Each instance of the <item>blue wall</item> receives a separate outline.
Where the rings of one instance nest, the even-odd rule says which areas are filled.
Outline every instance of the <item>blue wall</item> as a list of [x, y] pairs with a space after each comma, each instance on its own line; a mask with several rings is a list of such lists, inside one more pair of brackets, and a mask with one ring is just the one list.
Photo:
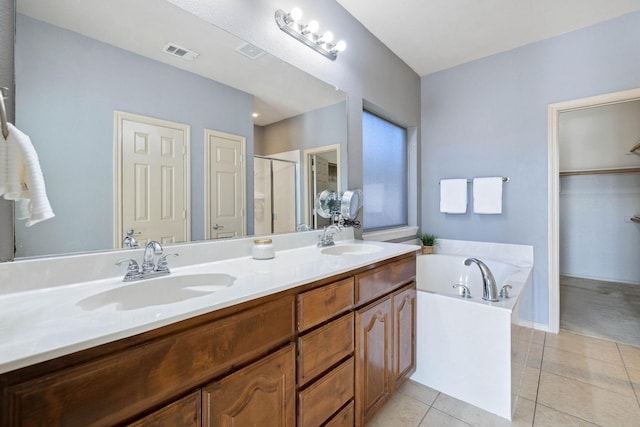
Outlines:
[[[30, 136], [39, 155], [47, 186], [47, 192], [56, 217], [30, 228], [16, 227], [17, 257], [112, 248], [113, 235], [113, 152], [114, 110], [123, 111], [191, 125], [191, 212], [192, 240], [204, 239], [204, 128], [245, 136], [247, 145], [246, 158], [253, 158], [253, 96], [214, 81], [18, 14], [16, 29], [16, 114], [18, 127]], [[248, 233], [253, 234], [253, 198], [247, 198]], [[247, 163], [247, 194], [253, 194], [253, 161]]]
[[[421, 82], [422, 170], [422, 229], [444, 238], [534, 245], [535, 261], [531, 321], [548, 324], [548, 270], [547, 213], [548, 104], [640, 87], [640, 11], [619, 18], [423, 77]], [[510, 176], [511, 181], [504, 186], [503, 215], [446, 215], [439, 212], [439, 180], [445, 178], [495, 176]]]

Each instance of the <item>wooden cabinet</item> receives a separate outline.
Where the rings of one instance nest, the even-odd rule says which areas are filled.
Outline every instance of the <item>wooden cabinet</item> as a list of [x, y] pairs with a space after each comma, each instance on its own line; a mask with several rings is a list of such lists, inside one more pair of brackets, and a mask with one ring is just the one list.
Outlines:
[[360, 420], [368, 420], [387, 400], [391, 392], [392, 354], [393, 350], [392, 339], [392, 311], [391, 298], [387, 297], [375, 304], [361, 309], [356, 313], [357, 355], [356, 385], [357, 389], [356, 400], [356, 409]]
[[193, 427], [197, 427], [201, 425], [201, 392], [198, 390], [179, 400], [129, 425], [131, 427], [159, 427], [170, 426]]
[[405, 259], [387, 266], [380, 267], [372, 271], [356, 276], [356, 301], [365, 304], [373, 299], [372, 303], [360, 307], [356, 312], [355, 322], [356, 334], [356, 371], [355, 375], [356, 393], [355, 403], [356, 425], [363, 425], [382, 407], [397, 388], [415, 369], [415, 316], [416, 312], [415, 297], [415, 259]]
[[394, 384], [393, 388], [397, 389], [399, 385], [415, 371], [416, 361], [416, 294], [415, 285], [412, 284], [394, 293], [392, 297], [393, 306], [392, 310], [393, 316], [393, 366], [392, 379]]
[[295, 345], [291, 344], [283, 349], [261, 360], [203, 388], [202, 394], [203, 410], [203, 425], [220, 427], [245, 426], [249, 427], [254, 426], [295, 427]]
[[224, 426], [228, 425], [257, 426], [362, 426], [387, 400], [401, 382], [412, 373], [415, 365], [415, 256], [407, 255], [283, 292], [243, 303], [127, 338], [0, 375], [0, 426], [34, 425], [131, 426]]

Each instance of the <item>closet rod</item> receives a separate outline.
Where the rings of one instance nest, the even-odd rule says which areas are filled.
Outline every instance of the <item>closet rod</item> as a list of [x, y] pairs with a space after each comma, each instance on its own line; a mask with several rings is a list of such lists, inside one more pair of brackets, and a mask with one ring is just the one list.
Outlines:
[[612, 174], [635, 173], [640, 173], [640, 168], [624, 168], [622, 169], [612, 169], [594, 170], [576, 171], [572, 171], [560, 172], [559, 175], [562, 176], [587, 175], [604, 174]]

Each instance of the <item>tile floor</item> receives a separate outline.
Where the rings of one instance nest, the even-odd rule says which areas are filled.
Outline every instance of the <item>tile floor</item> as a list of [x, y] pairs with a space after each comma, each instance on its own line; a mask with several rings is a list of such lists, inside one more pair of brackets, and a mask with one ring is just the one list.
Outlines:
[[417, 383], [410, 381], [406, 382], [381, 411], [368, 423], [366, 427], [485, 426], [610, 426], [615, 427], [640, 426], [640, 348], [563, 331], [558, 335], [535, 331], [522, 386], [520, 390], [514, 418], [511, 422]]

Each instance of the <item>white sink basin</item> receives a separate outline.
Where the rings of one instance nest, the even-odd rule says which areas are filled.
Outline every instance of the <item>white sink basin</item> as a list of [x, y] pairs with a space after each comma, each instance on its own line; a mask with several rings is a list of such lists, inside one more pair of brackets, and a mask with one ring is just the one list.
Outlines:
[[321, 251], [322, 254], [331, 255], [362, 255], [369, 254], [377, 252], [382, 251], [383, 248], [375, 245], [365, 244], [346, 244], [344, 245], [338, 245], [324, 248]]
[[118, 288], [95, 294], [80, 301], [76, 304], [85, 310], [94, 310], [115, 303], [115, 310], [131, 310], [151, 306], [168, 304], [208, 295], [231, 286], [236, 278], [227, 274], [211, 273], [212, 274], [171, 275], [137, 281]]

